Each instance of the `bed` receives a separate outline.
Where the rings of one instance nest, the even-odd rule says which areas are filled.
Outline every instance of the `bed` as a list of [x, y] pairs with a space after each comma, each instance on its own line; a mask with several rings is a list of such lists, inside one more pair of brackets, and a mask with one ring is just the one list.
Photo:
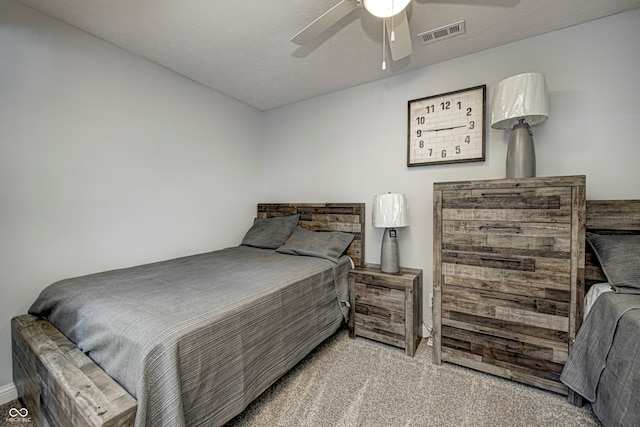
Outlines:
[[604, 426], [637, 426], [640, 422], [640, 337], [640, 200], [615, 200], [611, 201], [587, 201], [586, 236], [585, 284], [587, 291], [585, 299], [585, 309], [587, 313], [560, 377], [561, 381], [578, 395], [571, 403], [581, 406], [584, 398], [591, 403], [593, 411]]
[[14, 383], [33, 420], [39, 425], [108, 426], [175, 426], [222, 425], [241, 412], [254, 399], [318, 345], [345, 324], [348, 308], [347, 275], [352, 266], [361, 264], [364, 256], [364, 203], [317, 204], [259, 204], [256, 220], [238, 247], [59, 281], [45, 288], [27, 314], [12, 319]]

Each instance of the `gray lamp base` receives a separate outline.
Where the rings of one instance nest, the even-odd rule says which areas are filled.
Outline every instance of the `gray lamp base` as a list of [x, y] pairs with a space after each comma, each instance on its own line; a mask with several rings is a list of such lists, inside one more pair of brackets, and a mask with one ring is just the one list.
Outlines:
[[536, 165], [535, 152], [532, 134], [530, 127], [526, 122], [522, 122], [514, 126], [511, 132], [507, 154], [506, 165], [506, 178], [527, 178], [536, 176]]
[[396, 229], [392, 228], [385, 228], [381, 249], [381, 271], [387, 273], [397, 273], [400, 271], [399, 262], [399, 254]]

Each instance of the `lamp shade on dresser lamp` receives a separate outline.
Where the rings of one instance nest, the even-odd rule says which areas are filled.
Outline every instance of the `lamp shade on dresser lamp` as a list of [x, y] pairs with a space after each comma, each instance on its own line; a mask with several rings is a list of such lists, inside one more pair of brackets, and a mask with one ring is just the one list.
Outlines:
[[381, 271], [387, 273], [397, 273], [400, 271], [399, 258], [399, 253], [396, 228], [409, 226], [409, 214], [407, 201], [405, 195], [400, 193], [388, 193], [374, 196], [372, 222], [374, 227], [385, 228], [381, 248], [381, 257], [380, 261]]
[[543, 75], [539, 73], [525, 73], [510, 77], [501, 81], [497, 86], [493, 100], [491, 119], [491, 127], [495, 129], [511, 129], [506, 162], [506, 178], [526, 178], [536, 176], [536, 165], [535, 150], [533, 142], [533, 135], [530, 127], [541, 123], [547, 119], [549, 114], [546, 83]]

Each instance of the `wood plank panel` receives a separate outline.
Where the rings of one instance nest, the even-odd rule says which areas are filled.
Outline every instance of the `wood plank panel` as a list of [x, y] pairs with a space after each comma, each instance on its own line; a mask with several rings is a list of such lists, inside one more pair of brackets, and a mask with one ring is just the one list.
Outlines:
[[405, 294], [403, 291], [380, 285], [372, 284], [370, 285], [356, 281], [355, 288], [356, 293], [355, 298], [356, 304], [384, 307], [386, 312], [404, 313], [405, 299]]
[[446, 276], [456, 276], [461, 278], [478, 279], [489, 281], [501, 281], [524, 285], [530, 284], [535, 287], [543, 287], [548, 289], [569, 290], [571, 286], [571, 279], [569, 271], [563, 272], [552, 272], [536, 271], [532, 272], [515, 270], [485, 268], [476, 266], [470, 266], [458, 264], [442, 263], [442, 274]]
[[454, 349], [443, 350], [442, 360], [468, 367], [483, 372], [532, 385], [562, 394], [567, 395], [568, 393], [567, 387], [561, 383], [531, 376], [521, 372], [515, 372], [505, 367], [488, 364], [476, 359], [468, 353], [461, 351], [457, 351]]
[[586, 200], [586, 227], [589, 231], [596, 232], [603, 231], [609, 234], [615, 234], [616, 231], [624, 232], [624, 234], [636, 234], [640, 233], [640, 200]]
[[552, 348], [529, 343], [519, 340], [513, 340], [498, 336], [448, 326], [443, 326], [442, 336], [444, 341], [445, 337], [460, 341], [471, 343], [471, 351], [477, 354], [485, 354], [486, 349], [494, 350], [492, 349], [515, 353], [517, 356], [524, 355], [548, 361], [552, 361], [554, 356], [554, 349]]
[[488, 291], [493, 291], [518, 295], [525, 294], [530, 296], [552, 300], [570, 302], [570, 289], [560, 290], [547, 288], [542, 285], [538, 285], [517, 283], [500, 280], [486, 280], [475, 278], [464, 277], [449, 275], [443, 276], [443, 285], [462, 286], [474, 289]]
[[568, 257], [571, 249], [571, 225], [567, 223], [532, 223], [508, 222], [449, 220], [445, 220], [443, 224], [442, 236], [448, 247], [456, 247], [460, 249], [467, 247], [474, 251], [484, 251], [498, 249], [518, 250], [518, 254], [528, 253], [537, 256], [549, 256], [553, 257], [562, 256]]
[[[519, 333], [511, 332], [508, 328], [504, 327], [495, 328], [482, 324], [473, 323], [454, 320], [443, 316], [442, 322], [444, 326], [450, 326], [454, 328], [477, 332], [497, 337], [505, 338], [509, 340], [518, 341], [549, 349], [552, 354], [551, 360], [558, 363], [562, 363], [566, 362], [568, 355], [568, 346], [565, 338], [556, 341], [543, 338], [539, 338], [530, 334], [532, 328], [527, 328], [526, 333]], [[517, 325], [522, 330], [521, 325], [512, 323], [513, 325]]]
[[473, 290], [444, 286], [442, 297], [442, 310], [458, 311], [485, 317], [565, 332], [568, 331], [568, 304], [523, 296], [515, 297], [511, 294], [489, 293], [480, 292]]
[[[446, 309], [442, 311], [442, 321], [443, 325], [452, 322], [466, 323], [468, 329], [481, 331], [485, 328], [501, 330], [500, 336], [511, 337], [519, 337], [525, 340], [534, 340], [541, 339], [556, 342], [562, 344], [562, 348], [568, 348], [568, 333], [565, 331], [549, 329], [537, 326], [525, 325], [521, 323], [509, 321], [501, 319], [487, 317], [455, 310], [450, 310]], [[456, 327], [462, 328], [462, 326], [457, 325]]]

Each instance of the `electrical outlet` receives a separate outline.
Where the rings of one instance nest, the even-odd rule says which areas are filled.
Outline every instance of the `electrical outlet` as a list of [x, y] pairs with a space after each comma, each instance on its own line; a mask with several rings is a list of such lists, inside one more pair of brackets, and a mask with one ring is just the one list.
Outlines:
[[433, 307], [433, 293], [429, 293], [429, 302], [428, 300], [429, 307]]

